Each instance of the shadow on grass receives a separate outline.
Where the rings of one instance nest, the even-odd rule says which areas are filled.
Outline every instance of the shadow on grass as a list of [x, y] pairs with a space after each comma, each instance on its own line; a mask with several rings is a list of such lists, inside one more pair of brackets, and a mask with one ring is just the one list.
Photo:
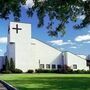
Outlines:
[[7, 82], [11, 84], [17, 88], [17, 89], [22, 90], [90, 90], [90, 78], [86, 77], [40, 77], [42, 78], [38, 77], [34, 77], [32, 78], [24, 78], [23, 80], [19, 79], [21, 80], [17, 79], [19, 80], [7, 80]]

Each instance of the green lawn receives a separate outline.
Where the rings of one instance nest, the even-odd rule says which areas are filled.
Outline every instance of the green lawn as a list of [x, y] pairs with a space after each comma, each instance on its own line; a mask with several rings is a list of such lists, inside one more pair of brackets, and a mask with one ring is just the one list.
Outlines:
[[4, 80], [9, 83], [15, 87], [20, 90], [90, 90], [90, 75], [88, 74], [3, 74], [5, 75], [1, 74], [0, 77], [1, 80]]

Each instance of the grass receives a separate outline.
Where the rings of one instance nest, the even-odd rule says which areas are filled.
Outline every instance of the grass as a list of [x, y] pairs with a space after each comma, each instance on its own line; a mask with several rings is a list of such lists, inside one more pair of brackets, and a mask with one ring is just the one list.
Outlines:
[[4, 80], [15, 87], [19, 90], [90, 90], [90, 75], [88, 74], [1, 74], [0, 77], [1, 80]]

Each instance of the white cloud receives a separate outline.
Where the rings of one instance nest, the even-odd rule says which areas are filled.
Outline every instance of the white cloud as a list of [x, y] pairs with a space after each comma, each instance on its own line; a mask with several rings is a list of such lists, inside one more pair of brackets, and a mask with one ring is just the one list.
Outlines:
[[88, 1], [86, 0], [81, 0], [84, 1]]
[[90, 41], [84, 41], [86, 42], [82, 42], [85, 43], [90, 43]]
[[75, 41], [81, 42], [79, 41], [85, 41], [90, 40], [90, 34], [86, 34], [88, 35], [85, 35], [77, 36], [75, 39]]
[[78, 47], [75, 46], [71, 46], [73, 47], [69, 47], [75, 49]]
[[52, 40], [54, 41], [50, 41], [48, 42], [54, 45], [62, 45], [64, 43], [63, 40]]
[[[26, 5], [23, 5], [26, 9], [31, 8], [34, 4], [33, 0], [26, 0]], [[46, 0], [39, 0], [39, 2], [44, 2]]]
[[84, 55], [77, 55], [80, 56], [82, 58], [86, 59], [86, 56]]
[[69, 40], [66, 42], [65, 42], [62, 40], [52, 40], [54, 41], [49, 41], [49, 43], [51, 43], [53, 45], [60, 45], [58, 46], [63, 45], [67, 45], [68, 44], [73, 45], [74, 43], [70, 40]]
[[64, 49], [65, 48], [61, 48], [59, 49], [63, 51]]
[[3, 52], [2, 48], [1, 50], [0, 48], [0, 52]]
[[34, 4], [33, 0], [27, 0], [26, 3], [27, 4], [23, 6], [26, 8], [27, 10], [27, 8], [31, 8]]
[[80, 47], [83, 46], [83, 42], [82, 44], [78, 44]]
[[77, 18], [83, 20], [85, 17], [85, 15], [79, 15], [81, 16], [77, 16]]
[[74, 43], [70, 40], [69, 40], [65, 43], [68, 44], [74, 45], [76, 43]]
[[7, 37], [0, 37], [0, 43], [2, 44], [3, 43], [7, 43]]

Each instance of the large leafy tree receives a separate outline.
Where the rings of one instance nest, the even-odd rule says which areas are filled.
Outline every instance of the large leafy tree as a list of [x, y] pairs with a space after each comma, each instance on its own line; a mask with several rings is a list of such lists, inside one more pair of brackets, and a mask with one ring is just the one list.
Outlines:
[[[44, 25], [44, 17], [47, 16], [48, 16], [50, 20], [49, 21], [47, 27], [49, 29], [48, 33], [50, 34], [48, 35], [54, 36], [58, 36], [59, 32], [60, 32], [63, 36], [65, 32], [65, 28], [66, 24], [70, 22], [71, 21], [75, 22], [79, 19], [76, 17], [84, 15], [86, 17], [79, 23], [81, 24], [77, 24], [73, 26], [75, 27], [73, 28], [78, 29], [85, 27], [89, 24], [90, 24], [90, 0], [82, 1], [84, 0], [34, 0], [34, 5], [33, 7], [28, 9], [27, 13], [29, 16], [33, 16], [34, 11], [36, 12], [39, 20], [38, 27], [40, 27]], [[55, 29], [55, 26], [54, 28], [55, 19], [58, 23], [58, 24]]]
[[[29, 16], [33, 16], [33, 13], [36, 12], [39, 20], [38, 25], [38, 27], [40, 27], [44, 25], [44, 17], [47, 16], [48, 16], [50, 20], [49, 19], [47, 27], [49, 31], [48, 30], [49, 35], [54, 36], [58, 36], [59, 32], [60, 32], [63, 36], [65, 32], [65, 28], [66, 24], [70, 22], [71, 21], [75, 22], [79, 19], [77, 19], [77, 16], [84, 15], [85, 15], [85, 17], [77, 26], [77, 24], [73, 27], [77, 29], [85, 27], [89, 24], [90, 24], [90, 0], [82, 1], [84, 0], [32, 0], [34, 1], [34, 5], [33, 7], [28, 9], [27, 11], [27, 15]], [[25, 4], [26, 0], [0, 0], [0, 18], [8, 19], [10, 14], [12, 13], [14, 17], [15, 21], [19, 21], [19, 20], [21, 16], [21, 6]], [[55, 21], [59, 22], [58, 23], [56, 27], [54, 27], [55, 25]]]

